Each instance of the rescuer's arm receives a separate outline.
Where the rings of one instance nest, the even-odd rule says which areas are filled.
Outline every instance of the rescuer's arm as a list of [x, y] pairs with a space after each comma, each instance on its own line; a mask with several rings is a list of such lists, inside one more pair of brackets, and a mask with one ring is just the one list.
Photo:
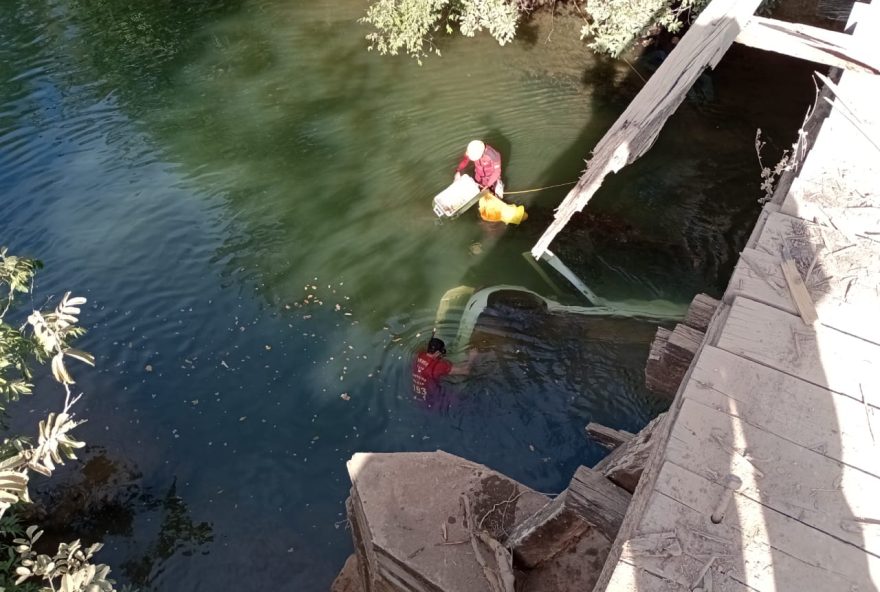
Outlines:
[[465, 155], [459, 163], [456, 169], [455, 176], [456, 181], [459, 178], [461, 171], [465, 169], [468, 165], [470, 163], [470, 159]]

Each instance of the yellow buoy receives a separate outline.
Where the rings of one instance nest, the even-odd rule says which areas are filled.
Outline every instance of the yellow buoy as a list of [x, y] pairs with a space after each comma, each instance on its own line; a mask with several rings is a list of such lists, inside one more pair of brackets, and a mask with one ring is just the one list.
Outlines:
[[479, 212], [482, 219], [489, 222], [502, 222], [506, 224], [513, 224], [517, 225], [526, 220], [528, 216], [523, 206], [506, 203], [493, 194], [488, 192], [484, 192], [479, 201]]

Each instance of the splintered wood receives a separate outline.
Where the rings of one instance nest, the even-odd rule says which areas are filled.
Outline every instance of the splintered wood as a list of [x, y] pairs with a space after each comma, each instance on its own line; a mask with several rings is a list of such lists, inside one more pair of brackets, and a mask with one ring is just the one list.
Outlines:
[[583, 209], [601, 186], [606, 176], [616, 172], [640, 157], [653, 145], [665, 123], [680, 105], [689, 89], [706, 68], [716, 66], [760, 4], [760, 0], [713, 0], [702, 12], [675, 48], [593, 150], [584, 174], [556, 210], [555, 218], [531, 251], [537, 260], [546, 252], [554, 238], [565, 226], [573, 215]]
[[673, 398], [702, 342], [705, 332], [719, 305], [719, 301], [705, 294], [699, 294], [692, 299], [683, 323], [677, 325], [672, 332], [660, 326], [651, 345], [645, 372], [646, 386], [652, 393], [669, 398]]

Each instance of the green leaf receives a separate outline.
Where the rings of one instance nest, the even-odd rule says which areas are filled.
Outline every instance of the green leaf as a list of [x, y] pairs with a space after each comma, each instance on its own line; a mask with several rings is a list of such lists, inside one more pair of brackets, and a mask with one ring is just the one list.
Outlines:
[[67, 348], [63, 351], [64, 355], [74, 358], [92, 366], [96, 365], [95, 364], [95, 357], [91, 354], [87, 352], [77, 349], [73, 348]]

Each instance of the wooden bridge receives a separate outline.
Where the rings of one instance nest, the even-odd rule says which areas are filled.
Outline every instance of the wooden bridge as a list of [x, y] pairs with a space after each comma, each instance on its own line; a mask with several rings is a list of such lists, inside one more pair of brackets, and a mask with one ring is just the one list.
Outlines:
[[[665, 74], [684, 81], [689, 63], [712, 64], [736, 37], [757, 46], [843, 67], [827, 79], [802, 138], [809, 148], [794, 174], [780, 183], [772, 200], [766, 204], [693, 363], [683, 381], [595, 590], [612, 592], [737, 591], [865, 592], [880, 589], [880, 364], [880, 77], [875, 73], [880, 35], [880, 2], [855, 4], [846, 33], [832, 33], [750, 17], [757, 1], [716, 0], [703, 16], [703, 34], [683, 41], [679, 59]], [[582, 209], [607, 172], [617, 169], [647, 150], [676, 103], [668, 81], [658, 81], [651, 94], [668, 91], [646, 116], [650, 99], [637, 98], [618, 123], [619, 129], [600, 143], [580, 184], [560, 207], [557, 220], [532, 253], [542, 255], [555, 234], [575, 211]]]
[[799, 138], [796, 165], [780, 179], [743, 252], [720, 304], [699, 317], [680, 341], [693, 362], [679, 358], [675, 380], [662, 383], [670, 395], [684, 373], [670, 410], [593, 469], [579, 468], [570, 486], [553, 500], [483, 466], [443, 453], [357, 454], [348, 464], [353, 487], [347, 506], [356, 549], [334, 584], [333, 591], [373, 590], [490, 592], [584, 590], [599, 592], [863, 592], [880, 590], [880, 376], [880, 72], [875, 40], [880, 39], [880, 1], [856, 3], [844, 34], [753, 16], [761, 0], [714, 0], [595, 149], [583, 176], [557, 210], [556, 218], [532, 250], [577, 285], [579, 281], [547, 247], [575, 212], [582, 210], [607, 176], [646, 153], [703, 68], [716, 65], [734, 41], [832, 66], [831, 78], [816, 73], [824, 86]]

